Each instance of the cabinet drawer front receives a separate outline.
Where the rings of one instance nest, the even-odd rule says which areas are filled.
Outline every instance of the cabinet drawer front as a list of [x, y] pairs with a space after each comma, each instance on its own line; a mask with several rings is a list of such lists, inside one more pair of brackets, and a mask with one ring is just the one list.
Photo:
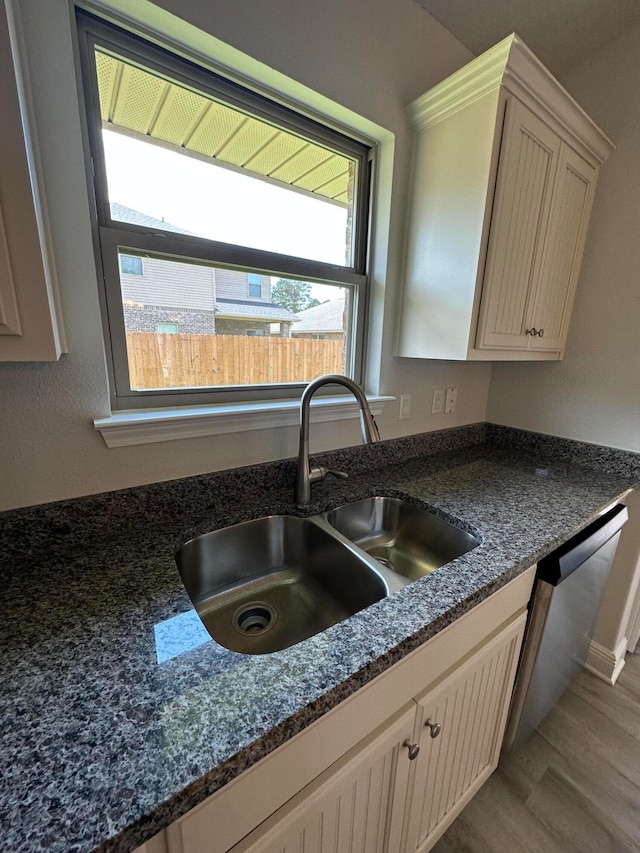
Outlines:
[[532, 279], [537, 262], [540, 236], [546, 232], [561, 140], [547, 126], [516, 99], [512, 98], [508, 101], [503, 135], [481, 304], [481, 311], [476, 346], [480, 348], [528, 349], [529, 338], [525, 333], [525, 322]]
[[[526, 617], [524, 613], [507, 628], [495, 636], [437, 687], [417, 702], [421, 710], [421, 751], [416, 766], [416, 774], [409, 818], [407, 851], [428, 850], [497, 765]], [[434, 738], [427, 722], [441, 725], [440, 733]]]
[[415, 720], [415, 705], [410, 707], [380, 731], [357, 746], [341, 760], [329, 768], [235, 847], [231, 853], [348, 853], [380, 853], [399, 850], [400, 839], [410, 764], [407, 749], [401, 744], [411, 737]]

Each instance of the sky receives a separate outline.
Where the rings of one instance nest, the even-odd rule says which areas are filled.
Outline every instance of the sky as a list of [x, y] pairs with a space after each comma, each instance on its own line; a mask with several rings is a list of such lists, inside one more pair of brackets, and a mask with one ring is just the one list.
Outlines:
[[[204, 237], [341, 265], [345, 265], [345, 237], [347, 211], [344, 207], [277, 186], [264, 181], [109, 130], [103, 130], [109, 199], [193, 232]], [[312, 295], [322, 301], [337, 296], [337, 290], [331, 286], [312, 284]]]

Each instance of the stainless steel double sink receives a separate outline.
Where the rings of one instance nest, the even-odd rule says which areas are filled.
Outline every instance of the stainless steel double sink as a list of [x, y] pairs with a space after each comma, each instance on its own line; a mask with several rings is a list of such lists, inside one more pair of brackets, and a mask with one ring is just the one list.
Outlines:
[[204, 534], [182, 545], [175, 557], [184, 586], [209, 634], [223, 647], [246, 654], [265, 654], [287, 648], [345, 619], [477, 546], [481, 540], [467, 531], [407, 501], [388, 497], [372, 497], [308, 518], [280, 515], [268, 516]]

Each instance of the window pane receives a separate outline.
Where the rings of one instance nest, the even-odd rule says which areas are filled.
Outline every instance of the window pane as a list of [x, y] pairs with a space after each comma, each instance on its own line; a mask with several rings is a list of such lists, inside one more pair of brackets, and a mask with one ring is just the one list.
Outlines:
[[95, 50], [111, 218], [144, 226], [208, 238], [216, 241], [344, 266], [352, 264], [353, 187], [357, 177], [357, 160], [226, 104], [102, 51]]
[[[130, 381], [132, 390], [194, 388], [298, 383], [307, 382], [325, 373], [350, 373], [350, 334], [353, 305], [352, 289], [345, 286], [309, 283], [154, 256], [145, 255], [142, 275], [123, 272], [124, 257], [137, 257], [120, 251], [120, 280]], [[261, 291], [260, 299], [248, 296], [249, 278]]]
[[126, 255], [120, 255], [120, 264], [121, 272], [134, 275], [143, 275], [143, 262], [141, 257]]

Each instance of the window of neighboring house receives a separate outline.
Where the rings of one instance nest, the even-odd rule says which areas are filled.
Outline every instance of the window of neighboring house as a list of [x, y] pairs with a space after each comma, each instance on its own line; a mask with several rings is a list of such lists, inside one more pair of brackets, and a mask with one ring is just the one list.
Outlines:
[[255, 274], [248, 274], [248, 295], [251, 297], [255, 297], [262, 298], [262, 276]]
[[121, 254], [119, 255], [120, 263], [120, 270], [123, 274], [138, 275], [143, 275], [143, 258], [131, 255]]
[[157, 334], [178, 334], [178, 324], [174, 322], [161, 322], [157, 324]]
[[[100, 276], [104, 280], [105, 326], [110, 348], [109, 364], [115, 408], [281, 397], [286, 386], [298, 387], [323, 373], [344, 373], [360, 380], [366, 295], [366, 259], [370, 160], [367, 146], [80, 10], [78, 18], [90, 147], [94, 165]], [[326, 341], [325, 351], [285, 337], [270, 340], [268, 349], [253, 349], [250, 360], [221, 324], [216, 336], [216, 316], [251, 317], [250, 297], [262, 297], [267, 286], [271, 297], [259, 321], [296, 325], [299, 312], [328, 300], [342, 299], [344, 319], [343, 341]], [[172, 343], [125, 328], [124, 302], [142, 312], [169, 306], [199, 319], [198, 334], [180, 334]], [[138, 285], [120, 275], [141, 269], [144, 255], [144, 276]], [[139, 369], [142, 362], [151, 367], [148, 374]], [[255, 337], [258, 330], [248, 329], [246, 337]], [[136, 348], [144, 347], [144, 361]]]
[[264, 336], [265, 336], [265, 331], [261, 329], [247, 329], [246, 332], [247, 336], [253, 337]]

